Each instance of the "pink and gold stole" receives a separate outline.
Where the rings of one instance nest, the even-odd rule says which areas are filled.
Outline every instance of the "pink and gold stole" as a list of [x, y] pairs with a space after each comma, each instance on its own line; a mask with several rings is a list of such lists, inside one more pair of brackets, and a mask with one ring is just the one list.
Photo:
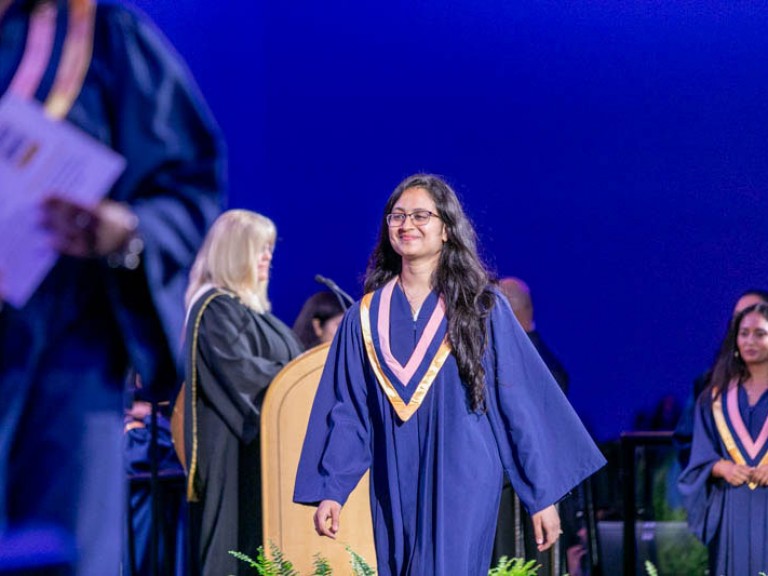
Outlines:
[[[765, 447], [768, 440], [768, 420], [763, 426], [757, 439], [753, 440], [740, 414], [738, 403], [738, 382], [734, 379], [725, 390], [718, 396], [713, 389], [713, 400], [712, 411], [718, 433], [731, 459], [737, 464], [751, 466], [762, 466], [768, 463], [768, 450], [759, 458]], [[723, 395], [726, 395], [727, 417], [723, 408]], [[757, 487], [757, 483], [751, 482], [747, 485], [753, 490]]]
[[[406, 403], [382, 366], [387, 365], [388, 371], [395, 375], [405, 387], [425, 360], [429, 344], [436, 335], [439, 326], [444, 317], [444, 305], [441, 297], [411, 357], [405, 366], [401, 366], [391, 353], [389, 342], [389, 318], [391, 297], [397, 278], [395, 278], [381, 289], [381, 296], [378, 303], [378, 320], [376, 328], [371, 325], [371, 309], [374, 293], [366, 294], [362, 299], [360, 309], [363, 340], [370, 364], [379, 385], [400, 419], [405, 422], [412, 416], [421, 405], [426, 395], [451, 352], [451, 347], [446, 334], [429, 364], [428, 368], [418, 383], [410, 399]], [[380, 351], [377, 351], [374, 341], [374, 329], [380, 341]]]

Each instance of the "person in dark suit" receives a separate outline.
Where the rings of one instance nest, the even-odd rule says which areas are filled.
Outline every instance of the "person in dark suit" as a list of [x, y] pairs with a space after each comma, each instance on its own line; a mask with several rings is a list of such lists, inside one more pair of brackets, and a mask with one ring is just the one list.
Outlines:
[[[551, 557], [558, 550], [541, 553], [537, 552], [530, 516], [521, 505], [509, 481], [505, 479], [502, 490], [493, 554], [492, 565], [495, 565], [502, 556], [512, 557], [523, 553], [526, 558], [536, 558], [542, 567], [543, 573], [551, 573], [553, 563]], [[506, 277], [499, 280], [498, 286], [507, 299], [515, 316], [554, 378], [564, 393], [568, 392], [569, 376], [561, 362], [546, 344], [537, 329], [534, 317], [534, 309], [529, 286], [523, 280], [513, 277]], [[566, 545], [573, 536], [571, 527], [572, 521], [571, 514], [560, 511]]]
[[534, 317], [534, 309], [529, 287], [524, 281], [513, 277], [507, 277], [499, 280], [499, 287], [509, 302], [514, 314], [547, 366], [564, 393], [568, 393], [569, 378], [568, 374], [561, 362], [544, 341], [537, 329]]

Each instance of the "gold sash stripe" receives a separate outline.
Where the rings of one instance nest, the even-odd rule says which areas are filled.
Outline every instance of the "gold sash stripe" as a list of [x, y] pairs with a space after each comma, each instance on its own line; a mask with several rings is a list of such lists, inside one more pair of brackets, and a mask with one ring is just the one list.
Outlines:
[[198, 450], [198, 435], [197, 402], [198, 393], [197, 386], [197, 346], [199, 333], [199, 329], [203, 314], [205, 310], [212, 300], [219, 296], [227, 295], [226, 293], [217, 291], [209, 296], [202, 304], [195, 319], [193, 334], [191, 345], [191, 378], [190, 382], [192, 429], [192, 443], [190, 461], [189, 467], [187, 473], [187, 499], [191, 502], [196, 502], [200, 499], [194, 487], [194, 481], [198, 460], [197, 454]]
[[362, 298], [360, 310], [363, 338], [368, 358], [377, 380], [399, 418], [404, 422], [408, 420], [422, 404], [423, 400], [452, 350], [446, 334], [437, 352], [431, 362], [429, 368], [419, 383], [408, 404], [404, 402], [391, 382], [383, 372], [373, 341], [370, 320], [370, 309], [373, 293], [369, 293]]
[[[53, 85], [43, 105], [46, 114], [57, 121], [65, 118], [80, 93], [92, 59], [96, 8], [95, 0], [69, 0], [68, 22], [66, 34]], [[39, 42], [30, 42], [25, 48], [25, 53], [22, 59], [22, 63], [16, 71], [10, 85], [14, 86], [19, 80], [20, 76], [29, 73], [28, 62], [35, 58], [26, 51], [39, 49]], [[39, 77], [32, 88], [37, 88]], [[55, 28], [51, 28], [50, 34], [55, 34]], [[48, 40], [53, 45], [53, 37]], [[40, 15], [39, 10], [33, 17]], [[7, 4], [0, 7], [6, 9]], [[2, 18], [4, 9], [0, 14]]]
[[66, 117], [80, 92], [91, 62], [93, 46], [96, 6], [94, 0], [69, 0], [68, 28], [53, 87], [44, 104], [44, 108], [49, 117], [56, 119], [62, 119]]
[[[725, 446], [726, 450], [736, 464], [743, 465], [747, 465], [747, 461], [739, 449], [726, 422], [722, 406], [722, 396], [726, 391], [717, 394], [715, 390], [712, 391], [713, 403], [712, 411], [717, 430]], [[757, 465], [762, 466], [768, 463], [768, 452]], [[748, 485], [751, 490], [756, 489], [758, 485], [754, 482], [749, 482]]]

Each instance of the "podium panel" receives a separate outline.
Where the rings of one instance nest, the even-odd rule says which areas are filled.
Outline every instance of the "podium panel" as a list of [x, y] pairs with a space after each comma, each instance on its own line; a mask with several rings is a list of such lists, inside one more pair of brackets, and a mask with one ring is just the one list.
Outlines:
[[315, 531], [312, 518], [316, 508], [294, 504], [292, 500], [296, 472], [312, 405], [330, 345], [326, 344], [311, 349], [289, 363], [275, 378], [270, 385], [263, 404], [261, 432], [263, 515], [265, 549], [269, 552], [269, 542], [276, 544], [301, 575], [311, 573], [315, 555], [319, 554], [328, 560], [335, 574], [353, 574], [346, 545], [363, 557], [368, 564], [375, 568], [376, 562], [369, 498], [369, 482], [367, 472], [342, 509], [340, 528], [336, 540], [318, 536]]

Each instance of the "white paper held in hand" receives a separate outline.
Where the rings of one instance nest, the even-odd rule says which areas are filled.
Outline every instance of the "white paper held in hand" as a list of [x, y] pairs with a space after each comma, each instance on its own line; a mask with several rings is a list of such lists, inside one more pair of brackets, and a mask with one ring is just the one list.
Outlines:
[[95, 206], [109, 191], [124, 169], [125, 161], [120, 155], [67, 121], [55, 121], [46, 116], [40, 104], [8, 95], [0, 99], [0, 299], [16, 307], [23, 307], [56, 262], [58, 254], [51, 246], [47, 235], [40, 225], [42, 202], [48, 197], [57, 196], [88, 207]]

